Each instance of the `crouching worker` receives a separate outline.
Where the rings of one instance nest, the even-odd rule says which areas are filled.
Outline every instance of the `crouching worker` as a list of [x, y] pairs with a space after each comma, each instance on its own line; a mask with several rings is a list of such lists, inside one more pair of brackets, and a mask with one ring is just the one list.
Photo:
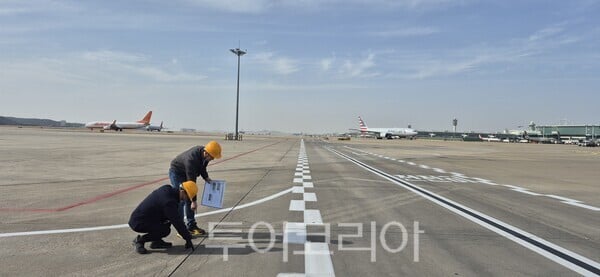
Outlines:
[[180, 235], [186, 242], [185, 249], [194, 249], [190, 232], [187, 229], [179, 212], [180, 201], [189, 201], [195, 197], [198, 191], [197, 185], [193, 182], [184, 182], [179, 188], [175, 188], [170, 185], [165, 185], [155, 190], [142, 201], [139, 205], [132, 213], [129, 222], [131, 229], [139, 233], [146, 233], [143, 235], [137, 235], [133, 242], [136, 252], [140, 254], [146, 254], [147, 250], [144, 246], [145, 242], [150, 242], [150, 248], [155, 249], [163, 249], [172, 247], [172, 243], [163, 241], [163, 238], [171, 233], [171, 223]]

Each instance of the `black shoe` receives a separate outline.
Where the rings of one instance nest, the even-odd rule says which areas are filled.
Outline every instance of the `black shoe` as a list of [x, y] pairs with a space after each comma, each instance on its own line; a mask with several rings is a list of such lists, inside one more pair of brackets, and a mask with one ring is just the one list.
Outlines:
[[150, 248], [153, 249], [165, 249], [173, 247], [171, 242], [166, 242], [162, 239], [157, 241], [152, 241], [150, 244]]
[[146, 243], [142, 240], [140, 235], [139, 235], [133, 240], [133, 244], [135, 248], [135, 251], [140, 254], [146, 254], [148, 253], [146, 248], [144, 247], [144, 243]]
[[195, 225], [188, 227], [188, 230], [192, 236], [204, 236], [208, 233], [206, 231], [200, 228]]

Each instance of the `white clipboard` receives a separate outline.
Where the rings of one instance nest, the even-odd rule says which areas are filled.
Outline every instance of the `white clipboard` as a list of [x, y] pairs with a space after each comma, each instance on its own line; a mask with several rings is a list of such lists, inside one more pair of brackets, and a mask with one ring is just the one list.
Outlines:
[[223, 204], [224, 195], [226, 184], [225, 180], [212, 180], [211, 183], [206, 182], [204, 186], [203, 194], [202, 196], [201, 205], [214, 208], [222, 208]]

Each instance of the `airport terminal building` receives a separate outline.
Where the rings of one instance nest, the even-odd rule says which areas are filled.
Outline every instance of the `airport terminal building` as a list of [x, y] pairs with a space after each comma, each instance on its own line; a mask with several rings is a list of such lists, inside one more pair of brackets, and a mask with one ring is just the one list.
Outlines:
[[505, 130], [504, 134], [519, 136], [523, 136], [525, 132], [530, 136], [537, 137], [553, 137], [557, 138], [560, 136], [561, 139], [596, 139], [600, 137], [600, 125], [537, 125], [533, 122], [531, 122], [528, 129], [524, 131], [522, 130]]
[[536, 126], [535, 129], [539, 135], [544, 136], [554, 136], [558, 135], [562, 138], [574, 138], [581, 139], [590, 138], [595, 139], [600, 137], [600, 125], [543, 125], [539, 126]]

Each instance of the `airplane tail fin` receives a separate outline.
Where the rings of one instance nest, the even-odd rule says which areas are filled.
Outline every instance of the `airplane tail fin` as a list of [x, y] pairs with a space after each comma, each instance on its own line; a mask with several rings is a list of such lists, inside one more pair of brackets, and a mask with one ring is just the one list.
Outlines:
[[137, 122], [140, 123], [144, 123], [145, 125], [149, 125], [150, 123], [151, 118], [152, 114], [152, 111], [150, 111], [144, 116], [145, 117]]
[[163, 121], [161, 121], [160, 127], [162, 130], [163, 126]]
[[367, 125], [366, 125], [361, 117], [362, 116], [358, 116], [359, 122], [359, 128], [361, 132], [363, 132], [367, 131]]

